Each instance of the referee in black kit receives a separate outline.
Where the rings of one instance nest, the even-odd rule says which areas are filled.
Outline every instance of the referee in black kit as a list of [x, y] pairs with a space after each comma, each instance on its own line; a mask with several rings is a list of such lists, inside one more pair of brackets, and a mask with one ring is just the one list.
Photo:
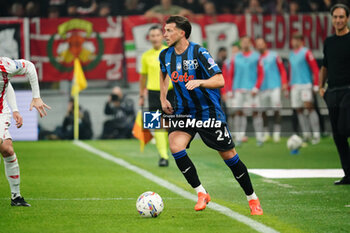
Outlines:
[[[333, 183], [336, 185], [350, 185], [350, 150], [348, 141], [348, 137], [350, 137], [350, 33], [347, 25], [349, 21], [349, 9], [346, 5], [340, 4], [336, 4], [331, 8], [332, 22], [335, 29], [335, 34], [327, 38], [324, 43], [324, 51], [323, 66], [321, 67], [320, 82], [320, 95], [324, 97], [329, 111], [329, 116], [331, 123], [333, 135], [333, 138], [337, 148], [345, 175], [342, 179]], [[327, 80], [328, 86], [327, 90], [325, 92], [325, 84]]]

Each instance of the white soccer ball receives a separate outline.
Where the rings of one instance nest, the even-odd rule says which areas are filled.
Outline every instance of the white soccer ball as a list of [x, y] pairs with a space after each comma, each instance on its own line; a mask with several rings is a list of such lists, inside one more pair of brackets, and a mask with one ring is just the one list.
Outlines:
[[303, 141], [302, 138], [297, 135], [296, 136], [295, 134], [291, 136], [287, 141], [287, 147], [290, 151], [294, 151], [300, 149], [302, 145]]
[[160, 215], [164, 208], [164, 204], [162, 198], [156, 193], [151, 191], [147, 191], [140, 195], [137, 200], [136, 205], [137, 210], [142, 217], [156, 217]]

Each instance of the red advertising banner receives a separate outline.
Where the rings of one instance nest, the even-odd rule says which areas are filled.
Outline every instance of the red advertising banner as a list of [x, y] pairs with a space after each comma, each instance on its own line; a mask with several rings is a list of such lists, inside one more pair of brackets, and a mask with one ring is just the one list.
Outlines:
[[[219, 47], [225, 46], [229, 49], [234, 41], [238, 41], [239, 37], [246, 34], [245, 25], [246, 25], [245, 16], [239, 15], [220, 15], [215, 17], [211, 17], [202, 15], [198, 15], [190, 18], [192, 29], [190, 40], [203, 45], [208, 48], [211, 54], [215, 57]], [[165, 23], [159, 21], [156, 19], [148, 19], [142, 16], [130, 16], [123, 18], [124, 39], [124, 46], [126, 61], [126, 69], [129, 82], [135, 82], [139, 80], [140, 60], [143, 53], [151, 47], [151, 44], [148, 42], [147, 37], [148, 30], [152, 25], [157, 24], [163, 25]]]
[[276, 50], [283, 57], [288, 57], [290, 50], [290, 41], [294, 32], [301, 32], [304, 36], [305, 46], [311, 49], [316, 58], [322, 58], [323, 42], [326, 37], [332, 34], [331, 16], [327, 13], [320, 13], [318, 14], [310, 14], [288, 15], [246, 15], [246, 26], [247, 34], [253, 38], [260, 36], [266, 40], [269, 48]]
[[116, 80], [122, 78], [122, 66], [124, 58], [123, 53], [122, 34], [122, 21], [121, 17], [109, 17], [107, 18], [81, 18], [77, 19], [73, 18], [45, 19], [33, 18], [30, 22], [30, 45], [31, 61], [34, 62], [38, 70], [39, 79], [42, 81], [50, 81], [71, 80], [73, 77], [73, 62], [75, 57], [79, 57], [87, 79], [99, 79]]
[[[293, 33], [299, 31], [305, 36], [305, 46], [311, 48], [316, 58], [322, 58], [323, 40], [332, 33], [331, 18], [328, 13], [320, 13], [318, 14], [280, 15], [220, 15], [213, 17], [198, 15], [190, 18], [192, 26], [192, 32], [190, 40], [199, 43], [206, 47], [215, 59], [217, 52], [220, 47], [226, 47], [228, 51], [231, 51], [231, 45], [238, 40], [240, 36], [248, 35], [253, 38], [262, 37], [266, 40], [270, 49], [274, 49], [283, 57], [287, 58], [290, 51], [290, 40]], [[164, 22], [160, 22], [156, 19], [147, 19], [142, 16], [123, 17], [123, 28], [125, 36], [124, 47], [126, 59], [126, 69], [129, 82], [134, 82], [139, 80], [140, 59], [143, 53], [152, 46], [147, 40], [147, 34], [148, 30], [152, 25], [157, 24], [164, 25]]]

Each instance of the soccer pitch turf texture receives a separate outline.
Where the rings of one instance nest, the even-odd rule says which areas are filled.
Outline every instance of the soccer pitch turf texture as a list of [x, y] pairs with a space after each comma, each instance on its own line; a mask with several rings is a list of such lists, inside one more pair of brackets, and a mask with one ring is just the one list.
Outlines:
[[[13, 142], [18, 157], [21, 171], [21, 193], [33, 207], [10, 207], [9, 187], [4, 174], [3, 161], [0, 167], [0, 233], [32, 233], [45, 232], [66, 233], [116, 232], [255, 232], [253, 228], [210, 209], [196, 213], [193, 208], [195, 203], [121, 166], [111, 162], [81, 148], [69, 141], [42, 141], [38, 142]], [[334, 178], [269, 179], [251, 174], [252, 183], [264, 209], [264, 215], [251, 217], [245, 195], [218, 154], [205, 146], [201, 140], [194, 140], [188, 153], [197, 168], [202, 183], [211, 195], [213, 201], [276, 230], [280, 232], [350, 232], [350, 186], [333, 186]], [[280, 144], [267, 143], [261, 148], [256, 147], [254, 138], [237, 149], [242, 161], [250, 168], [278, 168], [282, 169], [295, 168], [339, 168], [340, 164], [336, 149], [331, 138], [324, 138], [319, 145], [302, 148], [299, 155], [292, 156], [286, 148], [286, 138]], [[159, 158], [155, 146], [151, 144], [146, 146], [144, 153], [139, 153], [139, 142], [135, 140], [111, 140], [109, 141], [84, 141], [89, 145], [120, 158], [188, 191], [194, 193], [177, 168], [171, 157], [169, 168], [159, 168], [157, 163]], [[165, 207], [163, 212], [158, 218], [150, 219], [141, 218], [135, 208], [136, 199], [142, 193], [149, 190], [159, 193], [163, 199]]]

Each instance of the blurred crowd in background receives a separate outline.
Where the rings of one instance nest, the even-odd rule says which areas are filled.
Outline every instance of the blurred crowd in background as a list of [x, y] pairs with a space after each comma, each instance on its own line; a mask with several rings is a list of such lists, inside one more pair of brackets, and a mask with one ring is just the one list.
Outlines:
[[[246, 13], [257, 14], [291, 14], [317, 12], [329, 11], [330, 7], [334, 4], [335, 0], [235, 0], [229, 1], [211, 0], [179, 0], [175, 1], [169, 0], [98, 0], [24, 0], [1, 0], [0, 17], [44, 17], [53, 18], [69, 16], [70, 17], [104, 17], [112, 15], [144, 15], [152, 17], [164, 14], [177, 14], [181, 15], [202, 14], [211, 15], [231, 13], [236, 14], [242, 14]], [[344, 0], [339, 2], [347, 4], [349, 0]]]

